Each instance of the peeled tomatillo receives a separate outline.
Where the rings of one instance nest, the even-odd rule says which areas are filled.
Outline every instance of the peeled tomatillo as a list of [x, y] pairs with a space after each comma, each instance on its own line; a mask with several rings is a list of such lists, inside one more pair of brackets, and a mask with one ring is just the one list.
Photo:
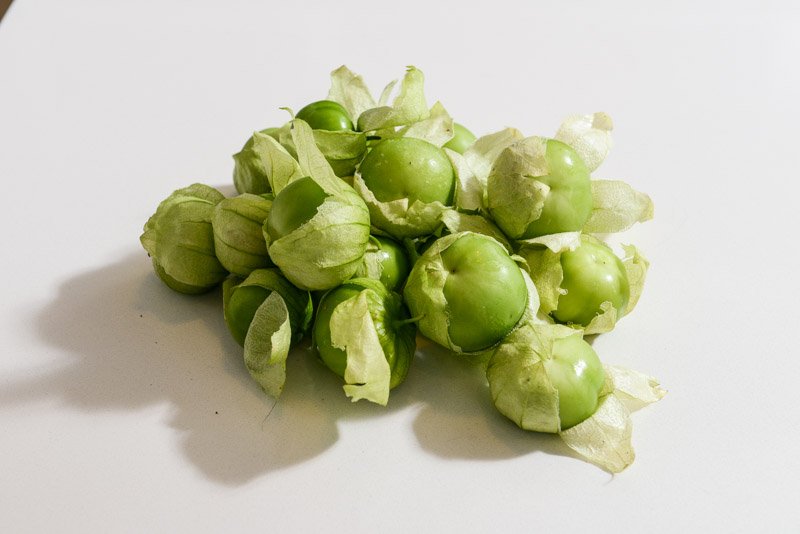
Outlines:
[[439, 202], [445, 205], [452, 204], [455, 187], [455, 174], [449, 159], [442, 149], [424, 140], [407, 137], [384, 139], [374, 146], [361, 162], [360, 173], [363, 181], [379, 202], [387, 202], [404, 198], [409, 198], [409, 205], [418, 200], [425, 203]]
[[300, 119], [308, 123], [312, 129], [333, 131], [350, 130], [354, 129], [352, 121], [344, 107], [338, 103], [330, 100], [322, 100], [309, 104], [304, 107], [296, 114], [296, 118]]
[[572, 427], [590, 417], [597, 409], [600, 392], [604, 384], [605, 374], [602, 364], [593, 348], [583, 338], [579, 332], [574, 335], [558, 339], [553, 342], [551, 357], [542, 361], [549, 379], [558, 392], [560, 425], [562, 430]]
[[574, 251], [566, 251], [561, 254], [560, 261], [563, 272], [561, 288], [567, 292], [559, 297], [557, 309], [551, 313], [558, 322], [579, 324], [585, 326], [597, 315], [601, 312], [601, 303], [608, 301], [617, 311], [617, 317], [623, 315], [630, 296], [630, 289], [626, 270], [622, 262], [610, 248], [595, 238], [584, 234], [581, 238], [581, 244]]

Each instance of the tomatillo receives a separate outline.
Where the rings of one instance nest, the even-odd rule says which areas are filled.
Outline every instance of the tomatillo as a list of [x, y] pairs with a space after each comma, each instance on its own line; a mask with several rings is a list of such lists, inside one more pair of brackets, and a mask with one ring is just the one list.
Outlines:
[[293, 232], [312, 218], [328, 196], [320, 186], [311, 177], [303, 177], [288, 184], [275, 198], [266, 220], [266, 230], [271, 240], [277, 240]]
[[423, 253], [412, 268], [404, 290], [405, 299], [413, 316], [420, 318], [418, 325], [421, 332], [434, 341], [457, 352], [478, 352], [489, 348], [499, 342], [517, 325], [528, 305], [528, 291], [524, 275], [516, 263], [501, 244], [490, 236], [469, 232], [462, 232], [441, 237]]
[[369, 238], [370, 227], [369, 212], [364, 202], [352, 188], [331, 173], [330, 177], [335, 182], [326, 185], [327, 189], [310, 177], [299, 178], [291, 182], [277, 194], [263, 228], [270, 258], [291, 282], [301, 289], [312, 290], [331, 289], [351, 277], [362, 263]]
[[453, 127], [454, 134], [453, 138], [448, 141], [443, 147], [456, 151], [455, 152], [462, 154], [476, 141], [476, 137], [472, 132], [462, 125], [458, 123], [454, 123]]
[[275, 268], [256, 269], [244, 280], [232, 277], [225, 281], [223, 309], [225, 321], [232, 336], [238, 344], [244, 345], [245, 339], [256, 311], [271, 293], [276, 292], [283, 298], [287, 308], [292, 331], [292, 338], [295, 342], [301, 339], [310, 326], [312, 314], [312, 303], [310, 293], [296, 288]]
[[389, 290], [396, 291], [402, 287], [406, 280], [410, 270], [410, 264], [407, 251], [401, 244], [391, 238], [380, 236], [370, 236], [370, 242], [364, 257], [364, 262], [356, 272], [355, 277], [366, 277], [380, 280]]
[[348, 113], [343, 106], [336, 102], [329, 100], [322, 100], [306, 105], [296, 114], [296, 118], [306, 121], [312, 129], [319, 130], [335, 131], [350, 130], [354, 129], [353, 123]]
[[390, 373], [389, 388], [394, 388], [405, 379], [415, 351], [415, 342], [416, 328], [409, 320], [408, 313], [400, 295], [390, 291], [379, 281], [366, 278], [355, 278], [345, 282], [339, 287], [329, 290], [323, 297], [318, 307], [313, 327], [313, 344], [324, 364], [340, 377], [345, 377], [349, 357], [364, 357], [350, 346], [347, 351], [335, 345], [332, 339], [337, 329], [346, 333], [354, 331], [353, 325], [346, 321], [351, 318], [334, 317], [335, 310], [342, 304], [363, 294], [366, 299], [367, 307], [382, 353], [388, 363]]
[[605, 370], [595, 351], [583, 338], [580, 333], [562, 325], [526, 322], [505, 339], [494, 351], [487, 367], [487, 377], [494, 403], [500, 412], [526, 430], [555, 433], [577, 425], [595, 413], [605, 384]]
[[595, 316], [601, 313], [601, 305], [605, 302], [610, 302], [617, 312], [617, 317], [623, 316], [630, 297], [630, 287], [626, 269], [622, 262], [607, 245], [587, 234], [582, 234], [581, 243], [575, 250], [562, 252], [560, 258], [563, 275], [561, 287], [564, 292], [559, 296], [557, 308], [552, 312], [553, 318], [562, 323], [571, 323], [587, 326]]
[[592, 195], [589, 171], [575, 150], [558, 140], [530, 137], [517, 142], [505, 149], [496, 160], [487, 180], [487, 202], [488, 210], [499, 227], [511, 238], [519, 240], [563, 232], [578, 231], [583, 228], [592, 210]]
[[199, 183], [175, 191], [166, 199], [160, 203], [156, 211], [145, 224], [143, 233], [140, 237], [140, 242], [152, 259], [154, 270], [161, 280], [170, 288], [181, 293], [196, 294], [208, 291], [217, 286], [227, 275], [227, 271], [219, 261], [215, 253], [213, 229], [211, 223], [215, 206], [225, 198], [220, 192], [209, 186]]
[[366, 186], [381, 203], [407, 198], [410, 205], [417, 201], [426, 203], [439, 202], [445, 205], [452, 205], [455, 186], [455, 175], [452, 165], [443, 150], [428, 142], [417, 138], [402, 137], [382, 140], [371, 149], [365, 157], [360, 166], [360, 174]]

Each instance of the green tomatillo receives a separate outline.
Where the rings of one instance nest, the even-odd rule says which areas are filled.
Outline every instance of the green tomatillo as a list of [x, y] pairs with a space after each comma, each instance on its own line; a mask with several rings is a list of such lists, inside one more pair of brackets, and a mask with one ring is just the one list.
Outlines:
[[581, 244], [574, 250], [564, 251], [559, 258], [563, 274], [561, 285], [563, 291], [558, 300], [558, 305], [551, 315], [559, 322], [588, 326], [592, 319], [601, 313], [603, 303], [609, 302], [616, 311], [616, 317], [624, 316], [630, 295], [630, 288], [625, 267], [621, 261], [610, 248], [592, 236], [584, 234], [581, 238]]
[[253, 270], [245, 280], [233, 277], [225, 281], [224, 292], [224, 316], [226, 324], [232, 336], [240, 345], [244, 345], [247, 334], [257, 310], [273, 292], [277, 292], [285, 302], [288, 311], [293, 341], [297, 341], [302, 338], [310, 325], [312, 313], [312, 304], [309, 292], [298, 289], [282, 276], [279, 270], [274, 268]]
[[582, 337], [581, 333], [561, 325], [543, 324], [527, 322], [513, 332], [494, 351], [487, 367], [487, 376], [493, 401], [498, 410], [522, 428], [534, 431], [556, 433], [581, 423], [596, 411], [605, 382], [605, 374], [603, 366], [594, 350]]
[[479, 352], [494, 346], [518, 324], [529, 304], [529, 289], [525, 274], [498, 241], [488, 236], [471, 232], [460, 232], [442, 237], [431, 245], [416, 262], [409, 276], [404, 291], [404, 296], [413, 316], [419, 317], [419, 329], [424, 335], [443, 346], [457, 352]]
[[339, 103], [329, 100], [320, 100], [304, 106], [296, 115], [296, 119], [304, 120], [313, 130], [339, 131], [355, 129], [353, 123], [346, 109]]
[[355, 273], [354, 277], [366, 277], [380, 280], [389, 290], [397, 291], [403, 286], [410, 270], [410, 264], [407, 251], [401, 244], [391, 238], [380, 236], [370, 236], [370, 242], [367, 247], [363, 263]]
[[405, 378], [415, 351], [416, 329], [409, 317], [400, 295], [390, 291], [379, 281], [367, 278], [354, 278], [326, 293], [319, 304], [313, 328], [313, 343], [320, 357], [327, 367], [345, 380], [345, 391], [354, 401], [363, 398], [385, 405], [388, 399], [389, 390], [400, 384]]
[[304, 121], [294, 120], [290, 129], [297, 156], [298, 166], [306, 172], [306, 176], [292, 180], [277, 193], [263, 228], [270, 258], [291, 282], [302, 289], [311, 290], [331, 289], [351, 277], [362, 263], [369, 238], [370, 224], [368, 209], [354, 189], [337, 177], [315, 143], [313, 132]]
[[410, 137], [383, 139], [369, 151], [362, 162], [354, 179], [354, 187], [364, 199], [370, 211], [371, 221], [375, 227], [398, 239], [417, 237], [432, 233], [438, 225], [442, 211], [453, 203], [456, 181], [454, 169], [445, 152], [440, 148], [424, 140]]
[[538, 137], [529, 137], [514, 143], [504, 150], [495, 161], [487, 181], [487, 203], [488, 211], [501, 229], [510, 237], [517, 240], [533, 238], [539, 236], [580, 230], [586, 223], [592, 210], [592, 190], [589, 171], [575, 150], [560, 141]]
[[443, 146], [456, 152], [462, 154], [476, 141], [476, 137], [472, 132], [462, 125], [458, 123], [453, 123], [453, 137], [446, 143]]
[[155, 214], [150, 217], [144, 227], [144, 231], [140, 238], [141, 243], [152, 259], [155, 272], [166, 285], [181, 293], [194, 294], [206, 292], [217, 286], [229, 274], [216, 257], [213, 231], [211, 222], [215, 206], [225, 198], [218, 190], [203, 184], [194, 184], [189, 187], [177, 190], [159, 204]]

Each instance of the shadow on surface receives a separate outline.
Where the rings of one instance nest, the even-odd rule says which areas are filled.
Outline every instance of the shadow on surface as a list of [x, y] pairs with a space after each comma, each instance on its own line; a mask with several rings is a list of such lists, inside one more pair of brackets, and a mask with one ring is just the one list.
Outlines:
[[423, 340], [407, 381], [392, 393], [388, 409], [365, 402], [351, 403], [342, 392], [340, 380], [318, 362], [306, 343], [293, 350], [288, 362], [286, 387], [278, 403], [266, 396], [250, 378], [242, 362], [242, 350], [230, 337], [222, 316], [220, 291], [200, 296], [184, 296], [171, 291], [158, 280], [141, 254], [133, 254], [118, 263], [76, 276], [63, 284], [55, 300], [39, 311], [34, 325], [44, 341], [70, 353], [74, 359], [41, 376], [0, 389], [0, 404], [9, 405], [49, 397], [60, 398], [69, 406], [86, 411], [134, 410], [165, 403], [173, 409], [169, 425], [180, 431], [184, 455], [209, 478], [230, 485], [242, 484], [265, 473], [303, 462], [324, 452], [338, 440], [337, 420], [381, 417], [413, 405], [421, 405], [413, 427], [423, 450], [441, 457], [471, 459], [499, 459], [515, 457], [537, 451], [566, 456], [575, 456], [558, 438], [521, 431], [494, 410], [481, 369]]

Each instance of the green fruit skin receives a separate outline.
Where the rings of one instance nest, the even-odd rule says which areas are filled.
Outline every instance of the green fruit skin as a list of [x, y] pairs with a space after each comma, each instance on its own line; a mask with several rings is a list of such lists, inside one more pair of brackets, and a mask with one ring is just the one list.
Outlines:
[[380, 280], [390, 291], [395, 291], [401, 288], [407, 278], [410, 271], [410, 266], [408, 256], [404, 247], [392, 239], [379, 236], [373, 236], [378, 241], [380, 248], [379, 252], [381, 264], [381, 271]]
[[244, 287], [237, 287], [232, 293], [229, 301], [225, 309], [225, 315], [226, 323], [232, 336], [238, 344], [243, 346], [250, 325], [256, 312], [261, 305], [272, 292], [272, 290], [256, 286], [248, 286]]
[[559, 339], [554, 342], [551, 357], [543, 361], [548, 376], [559, 394], [559, 411], [560, 425], [562, 430], [572, 427], [590, 417], [597, 409], [599, 398], [605, 379], [605, 374], [602, 364], [593, 348], [583, 338], [579, 332], [574, 335]]
[[458, 123], [454, 123], [454, 136], [443, 146], [454, 151], [462, 154], [475, 142], [476, 137], [472, 132], [462, 125]]
[[[406, 320], [408, 315], [398, 294], [388, 292], [384, 299], [373, 290], [369, 296], [369, 311], [377, 332], [378, 337], [386, 355], [391, 369], [390, 388], [394, 388], [405, 380], [415, 348], [406, 342], [413, 341], [414, 325], [404, 324], [398, 327], [390, 323], [394, 320]], [[318, 305], [313, 330], [313, 344], [324, 364], [340, 377], [344, 377], [347, 364], [347, 356], [345, 351], [334, 346], [331, 341], [330, 321], [336, 307], [348, 299], [358, 296], [361, 291], [370, 290], [366, 286], [377, 282], [369, 279], [353, 279], [325, 293]]]
[[[448, 333], [451, 341], [465, 352], [474, 352], [486, 349], [497, 343], [513, 329], [524, 313], [528, 300], [527, 288], [521, 270], [499, 243], [485, 235], [468, 233], [455, 241], [440, 254], [445, 268], [449, 272], [443, 291], [449, 317]], [[411, 310], [414, 315], [418, 315], [417, 311]]]
[[304, 107], [296, 114], [296, 118], [307, 122], [312, 129], [316, 129], [332, 131], [350, 130], [354, 129], [353, 123], [347, 112], [343, 106], [336, 102], [328, 100], [322, 100], [309, 104]]
[[601, 311], [600, 305], [608, 300], [617, 311], [617, 318], [623, 315], [630, 296], [630, 288], [626, 270], [622, 262], [607, 245], [588, 235], [582, 235], [581, 244], [573, 251], [566, 251], [561, 254], [560, 261], [563, 272], [563, 280], [560, 287], [567, 292], [559, 297], [557, 309], [551, 313], [558, 322], [579, 324], [585, 326]]
[[324, 201], [327, 195], [319, 185], [311, 177], [304, 177], [291, 182], [276, 195], [266, 221], [266, 230], [271, 240], [275, 241], [291, 233], [312, 218]]
[[451, 206], [455, 189], [455, 174], [452, 166], [444, 151], [432, 144], [420, 139], [402, 137], [382, 140], [372, 148], [361, 163], [360, 174], [366, 185], [380, 202], [387, 202], [408, 197], [410, 204], [418, 200], [425, 203], [438, 202]]
[[525, 239], [562, 232], [575, 231], [582, 229], [589, 217], [593, 205], [591, 189], [590, 174], [581, 158], [569, 145], [550, 138], [547, 142], [545, 157], [550, 171], [548, 175], [535, 178], [548, 185], [551, 189], [539, 218], [529, 224], [520, 239]]

